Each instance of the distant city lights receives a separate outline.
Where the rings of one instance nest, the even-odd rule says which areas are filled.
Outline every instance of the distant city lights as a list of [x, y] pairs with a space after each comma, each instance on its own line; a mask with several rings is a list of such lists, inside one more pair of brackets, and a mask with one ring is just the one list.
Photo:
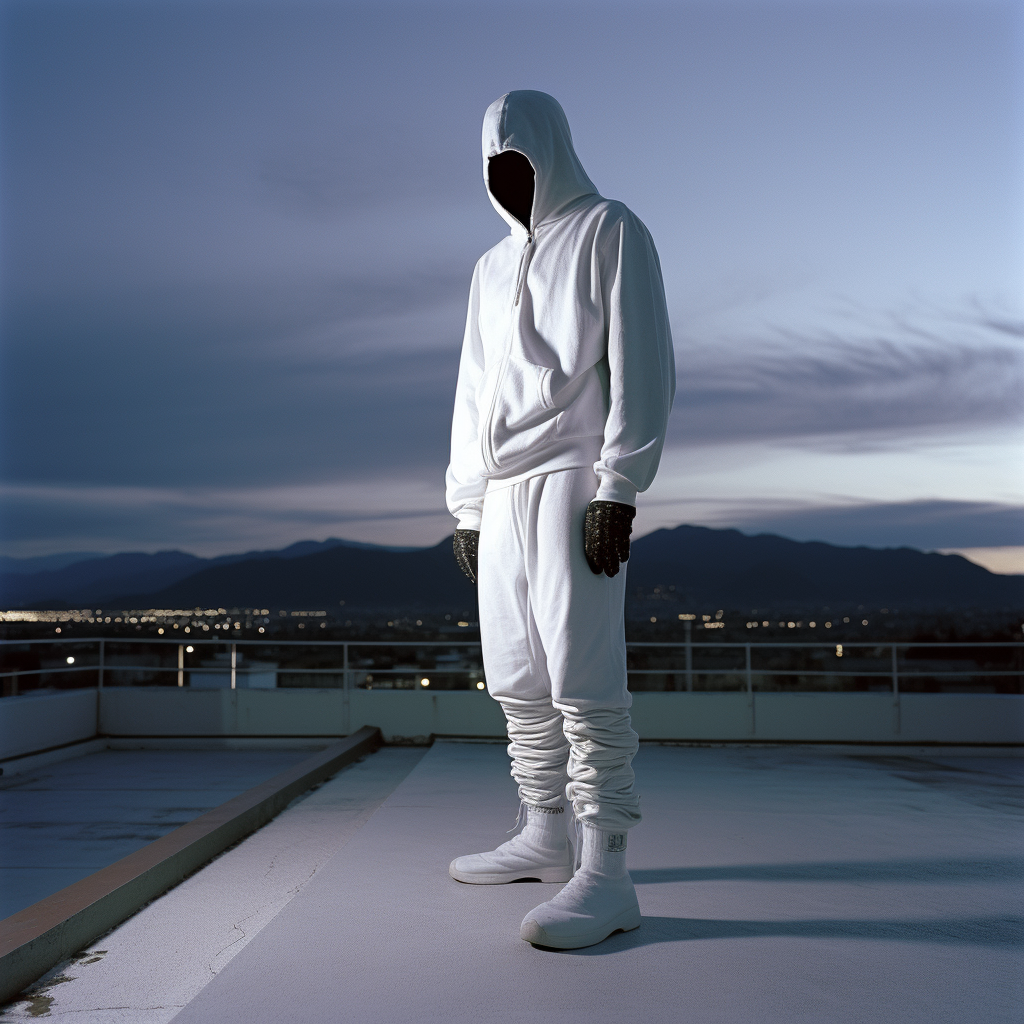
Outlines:
[[[226, 644], [252, 637], [253, 632], [265, 638], [271, 624], [280, 616], [279, 625], [291, 622], [302, 631], [309, 625], [322, 631], [342, 624], [341, 620], [329, 622], [326, 610], [278, 610], [251, 608], [194, 608], [187, 609], [124, 609], [121, 614], [106, 614], [98, 609], [0, 610], [0, 623], [48, 623], [53, 634], [64, 640], [62, 634], [76, 632], [79, 625], [115, 624], [118, 634], [137, 631], [169, 641], [172, 630], [191, 637], [191, 633], [216, 631], [217, 636], [203, 639]], [[856, 605], [857, 610], [850, 615], [828, 620], [750, 619], [726, 622], [724, 608], [705, 613], [683, 612], [646, 616], [649, 623], [670, 631], [674, 623], [686, 626], [685, 639], [700, 644], [700, 637], [691, 637], [691, 626], [696, 623], [696, 629], [737, 631], [741, 621], [747, 631], [777, 627], [779, 631], [831, 629], [844, 633], [843, 625], [869, 629], [872, 614], [890, 614], [889, 610]], [[404, 618], [388, 620], [387, 625], [397, 630], [423, 626], [429, 619]], [[478, 622], [446, 614], [445, 621], [461, 629], [477, 629]], [[424, 690], [433, 684], [416, 677], [405, 681], [404, 686]], [[781, 639], [778, 635], [765, 634], [758, 638], [750, 638], [749, 644], [767, 643]], [[463, 685], [479, 691], [486, 690], [486, 682], [471, 679]], [[672, 588], [658, 587], [653, 590], [667, 599]], [[730, 637], [723, 633], [721, 641], [704, 640], [705, 644], [728, 643]], [[894, 622], [879, 620], [878, 627], [893, 628]], [[310, 644], [325, 643], [305, 634]], [[843, 648], [839, 644], [835, 656], [844, 657]], [[684, 640], [683, 629], [677, 629], [677, 639]], [[849, 632], [850, 640], [865, 635]], [[753, 617], [760, 609], [747, 609]], [[821, 641], [823, 645], [831, 646], [835, 642]], [[353, 626], [349, 618], [343, 625]], [[792, 642], [798, 643], [798, 633]]]
[[[267, 631], [259, 622], [268, 623], [270, 619], [254, 620], [254, 616], [269, 615], [269, 609], [232, 609], [229, 613], [225, 608], [153, 609], [126, 611], [121, 615], [104, 615], [101, 609], [74, 609], [0, 610], [0, 623], [54, 623], [53, 633], [57, 635], [70, 631], [73, 624], [114, 624], [120, 627], [132, 626], [139, 632], [149, 625], [157, 636], [164, 637], [173, 629], [189, 634], [194, 630], [209, 632], [211, 627], [219, 631], [258, 629], [259, 634]], [[327, 613], [323, 610], [280, 612], [283, 617], [318, 618], [325, 620]], [[320, 629], [327, 629], [327, 621], [320, 621]]]

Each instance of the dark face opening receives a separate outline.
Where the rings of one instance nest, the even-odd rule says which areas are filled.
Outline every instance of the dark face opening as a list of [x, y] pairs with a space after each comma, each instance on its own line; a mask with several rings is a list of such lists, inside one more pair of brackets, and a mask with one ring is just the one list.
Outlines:
[[490, 191], [496, 200], [529, 231], [535, 188], [535, 172], [529, 160], [519, 152], [507, 151], [488, 159], [488, 183]]

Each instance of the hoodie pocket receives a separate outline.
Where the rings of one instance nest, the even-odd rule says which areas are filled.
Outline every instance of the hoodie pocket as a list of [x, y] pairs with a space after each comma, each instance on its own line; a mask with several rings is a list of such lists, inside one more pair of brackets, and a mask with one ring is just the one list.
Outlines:
[[515, 465], [531, 451], [548, 443], [555, 438], [557, 410], [553, 408], [550, 385], [552, 372], [550, 368], [539, 366], [511, 354], [497, 383], [489, 431], [492, 461], [495, 467], [509, 467]]
[[559, 440], [603, 435], [608, 412], [607, 390], [597, 369], [591, 369], [561, 389], [556, 387], [553, 404], [557, 405], [558, 414], [556, 428], [557, 436]]

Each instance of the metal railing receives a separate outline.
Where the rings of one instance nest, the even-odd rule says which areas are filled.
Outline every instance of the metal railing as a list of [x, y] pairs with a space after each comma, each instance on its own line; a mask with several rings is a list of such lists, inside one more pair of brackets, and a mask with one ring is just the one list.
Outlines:
[[[974, 685], [964, 692], [984, 692], [984, 686], [1003, 688], [1004, 692], [1024, 692], [1024, 642], [724, 642], [683, 641], [627, 642], [627, 672], [632, 690], [721, 691], [780, 689], [814, 690], [813, 681], [832, 684], [816, 687], [825, 690], [843, 689], [842, 680], [854, 680], [856, 689], [891, 691], [894, 696], [923, 682], [938, 680], [946, 686], [969, 680], [1005, 680], [1001, 683]], [[416, 664], [396, 664], [394, 658], [358, 658], [372, 650], [442, 649], [480, 651], [480, 641], [339, 641], [146, 638], [70, 638], [0, 641], [0, 660], [8, 649], [40, 646], [95, 649], [95, 659], [82, 664], [72, 655], [65, 662], [36, 668], [21, 667], [0, 671], [5, 696], [18, 693], [18, 680], [25, 677], [64, 677], [93, 672], [96, 686], [123, 685], [112, 681], [120, 674], [171, 675], [166, 685], [202, 687], [205, 679], [235, 690], [256, 676], [274, 674], [273, 688], [281, 686], [280, 677], [322, 678], [339, 680], [341, 689], [393, 688], [484, 689], [481, 655], [441, 664], [425, 656]], [[308, 652], [319, 649], [340, 653], [340, 664], [321, 665], [244, 663], [247, 649], [298, 649]], [[173, 664], [128, 664], [109, 660], [109, 647], [130, 645], [178, 648]], [[786, 651], [804, 652], [803, 664], [754, 664]], [[223, 648], [221, 662], [197, 664], [185, 655]], [[999, 653], [995, 658], [953, 661], [951, 654], [986, 649]], [[694, 664], [702, 653], [715, 652], [736, 664]], [[849, 665], [857, 651], [871, 652], [867, 664]], [[913, 653], [927, 650], [939, 652], [929, 665]], [[796, 685], [777, 683], [781, 679], [796, 679]], [[290, 682], [283, 688], [299, 688], [305, 684]], [[658, 651], [668, 652], [667, 657], [656, 657]]]
[[[681, 668], [665, 666], [642, 668], [635, 665], [627, 667], [628, 676], [680, 675], [684, 683], [675, 688], [691, 692], [697, 689], [715, 689], [695, 686], [695, 679], [702, 676], [728, 676], [742, 679], [742, 686], [732, 688], [752, 692], [766, 687], [755, 686], [755, 681], [783, 677], [830, 680], [838, 679], [877, 680], [895, 696], [901, 692], [900, 680], [1016, 679], [1020, 689], [1024, 679], [1024, 642], [899, 642], [855, 641], [838, 643], [824, 642], [630, 642], [626, 650], [661, 649], [683, 649], [684, 663]], [[900, 652], [933, 650], [947, 655], [951, 652], [985, 649], [1000, 650], [1006, 653], [1017, 652], [1016, 665], [1011, 668], [991, 668], [976, 664], [952, 669], [926, 667], [905, 656], [901, 666]], [[837, 661], [825, 669], [803, 665], [790, 667], [775, 665], [755, 668], [753, 662], [754, 653], [779, 652], [785, 650], [830, 653]], [[694, 667], [693, 651], [698, 649], [742, 652], [743, 664], [726, 668], [706, 666]], [[849, 665], [851, 654], [859, 650], [875, 652], [873, 663], [884, 663], [884, 667], [839, 668], [839, 664]]]

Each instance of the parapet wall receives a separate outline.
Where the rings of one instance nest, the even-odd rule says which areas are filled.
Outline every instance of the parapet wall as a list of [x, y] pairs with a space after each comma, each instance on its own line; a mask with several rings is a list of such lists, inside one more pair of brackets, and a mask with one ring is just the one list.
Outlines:
[[[300, 740], [346, 736], [365, 725], [379, 726], [387, 742], [425, 742], [433, 735], [497, 739], [505, 737], [505, 722], [499, 705], [484, 693], [462, 691], [412, 692], [377, 690], [195, 690], [172, 687], [114, 687], [0, 699], [0, 760], [20, 757], [99, 737], [111, 739]], [[631, 717], [641, 739], [710, 742], [773, 742], [1024, 745], [1024, 695], [988, 694], [784, 693], [640, 693], [635, 694]]]
[[95, 738], [98, 734], [99, 691], [94, 687], [54, 693], [30, 693], [23, 696], [0, 698], [0, 760], [23, 756], [61, 747]]

